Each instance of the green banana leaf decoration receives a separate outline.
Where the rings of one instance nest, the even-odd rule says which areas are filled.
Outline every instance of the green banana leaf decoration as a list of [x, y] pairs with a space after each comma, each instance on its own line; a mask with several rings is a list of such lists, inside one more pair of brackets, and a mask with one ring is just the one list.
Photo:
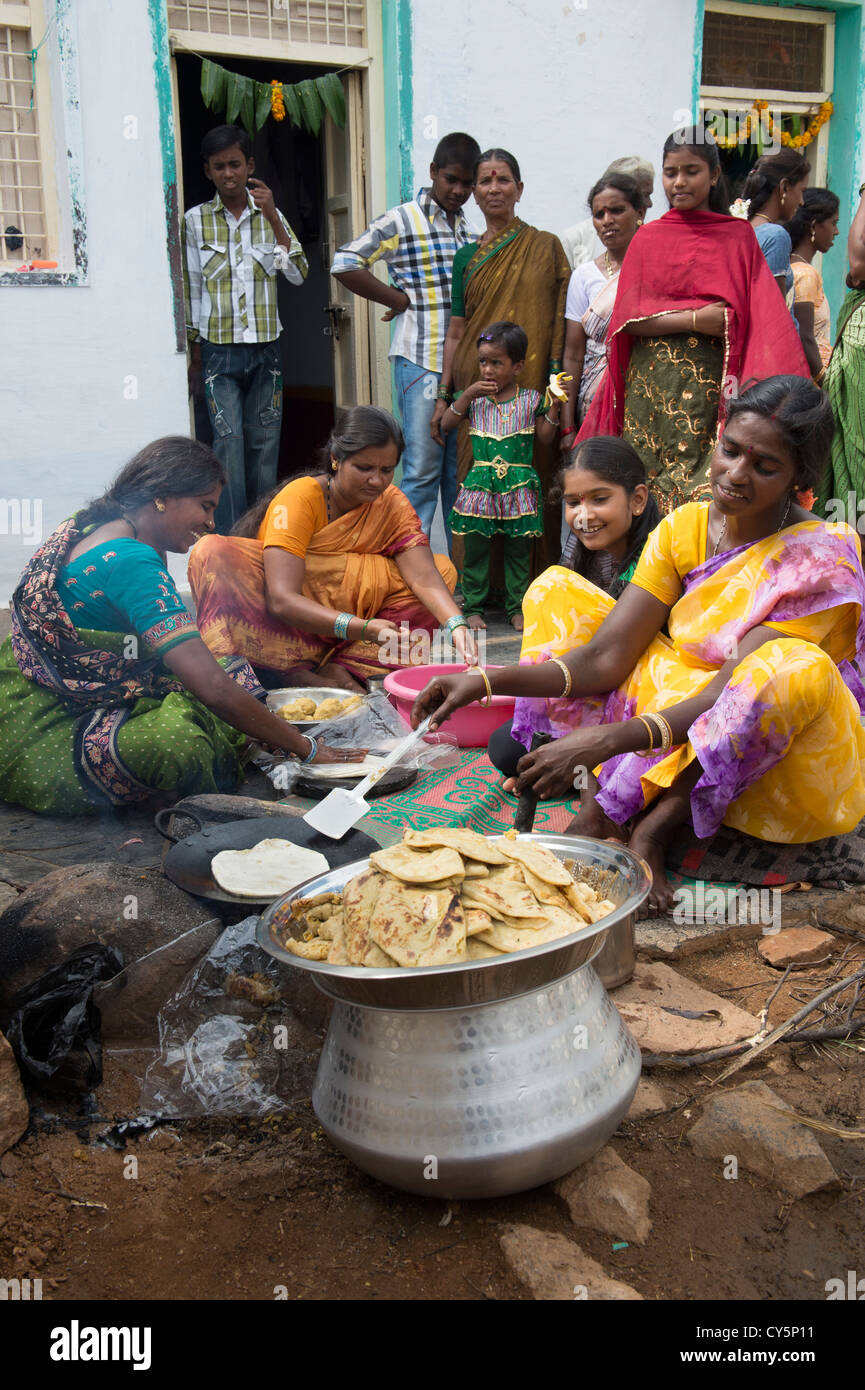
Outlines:
[[[229, 125], [239, 119], [251, 136], [261, 129], [271, 112], [272, 88], [270, 84], [231, 72], [208, 59], [202, 59], [201, 95], [205, 105], [216, 113], [222, 112]], [[346, 116], [345, 96], [342, 84], [336, 73], [330, 72], [313, 79], [308, 79], [296, 84], [283, 84], [282, 93], [286, 115], [294, 127], [308, 129], [314, 136], [319, 133], [326, 112], [340, 129], [345, 126]]]

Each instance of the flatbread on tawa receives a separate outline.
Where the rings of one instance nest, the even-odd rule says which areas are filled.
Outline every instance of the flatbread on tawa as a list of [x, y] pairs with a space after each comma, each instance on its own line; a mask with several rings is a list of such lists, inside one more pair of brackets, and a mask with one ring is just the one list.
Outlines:
[[245, 850], [225, 850], [215, 854], [211, 862], [211, 872], [216, 882], [225, 892], [259, 901], [280, 896], [308, 879], [327, 872], [330, 866], [322, 854], [284, 839], [273, 838], [260, 841], [257, 845]]
[[418, 967], [451, 963], [463, 953], [466, 939], [465, 919], [458, 895], [451, 889], [414, 888], [392, 879], [385, 879], [377, 895], [372, 911], [369, 930], [371, 938], [400, 965]]
[[464, 876], [463, 861], [458, 853], [452, 849], [444, 848], [420, 851], [406, 844], [399, 844], [374, 852], [370, 856], [370, 863], [378, 870], [410, 884], [433, 885], [444, 879], [460, 883]]
[[340, 780], [361, 779], [382, 766], [385, 760], [382, 755], [367, 754], [362, 761], [354, 762], [311, 764], [305, 766], [303, 774], [305, 779], [313, 778], [317, 780]]
[[509, 916], [532, 918], [545, 918], [546, 908], [539, 903], [525, 884], [508, 879], [489, 876], [484, 879], [466, 879], [463, 885], [462, 893], [467, 905], [480, 907], [495, 916], [504, 913]]
[[503, 853], [507, 858], [517, 861], [526, 867], [538, 878], [552, 885], [563, 887], [573, 882], [572, 876], [562, 862], [548, 850], [535, 844], [517, 840], [509, 840], [503, 837], [498, 843]]
[[495, 845], [477, 832], [461, 828], [445, 828], [418, 831], [410, 829], [404, 832], [404, 843], [419, 848], [447, 847], [455, 850], [464, 857], [486, 864], [500, 865], [506, 863], [506, 858]]

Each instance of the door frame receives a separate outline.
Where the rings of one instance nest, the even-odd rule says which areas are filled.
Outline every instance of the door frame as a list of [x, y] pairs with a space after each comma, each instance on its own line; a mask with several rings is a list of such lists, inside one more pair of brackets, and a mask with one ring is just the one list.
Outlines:
[[[386, 209], [386, 166], [384, 142], [381, 133], [385, 127], [384, 53], [380, 4], [367, 2], [367, 44], [365, 49], [306, 44], [284, 40], [258, 39], [169, 28], [170, 74], [173, 109], [175, 166], [178, 171], [177, 188], [177, 238], [185, 211], [181, 177], [182, 161], [177, 68], [175, 54], [210, 55], [217, 59], [243, 58], [264, 61], [271, 59], [280, 64], [320, 65], [332, 71], [336, 68], [358, 70], [361, 76], [362, 127], [349, 132], [350, 139], [359, 143], [358, 155], [363, 172], [364, 199], [367, 221]], [[390, 410], [392, 401], [389, 359], [390, 334], [387, 325], [380, 322], [380, 315], [369, 312], [369, 400]], [[358, 226], [355, 235], [364, 229]]]

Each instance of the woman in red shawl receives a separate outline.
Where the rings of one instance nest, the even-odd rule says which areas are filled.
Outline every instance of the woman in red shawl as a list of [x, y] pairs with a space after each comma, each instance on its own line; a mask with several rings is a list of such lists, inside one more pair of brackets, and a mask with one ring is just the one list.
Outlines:
[[698, 127], [675, 131], [665, 142], [662, 176], [671, 211], [635, 234], [623, 262], [608, 338], [609, 370], [579, 433], [578, 440], [599, 435], [623, 435], [639, 452], [663, 512], [709, 495], [708, 466], [726, 401], [748, 382], [778, 374], [811, 375], [792, 319], [780, 295], [750, 225], [726, 214], [727, 197], [717, 147], [711, 132]]

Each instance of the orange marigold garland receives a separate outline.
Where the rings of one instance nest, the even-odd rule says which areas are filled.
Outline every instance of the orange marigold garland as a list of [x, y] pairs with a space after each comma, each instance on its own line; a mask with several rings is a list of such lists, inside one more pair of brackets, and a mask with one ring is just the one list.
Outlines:
[[788, 148], [799, 149], [810, 144], [833, 114], [834, 106], [831, 100], [821, 103], [816, 114], [811, 119], [805, 132], [796, 136], [784, 131], [777, 134], [774, 120], [768, 110], [768, 102], [764, 100], [755, 100], [745, 119], [744, 129], [740, 126], [737, 134], [727, 137], [716, 137], [716, 144], [722, 148], [729, 150], [749, 141], [753, 129], [760, 127], [766, 112], [765, 123], [761, 127], [769, 142], [779, 141], [781, 145]]
[[283, 95], [282, 84], [276, 80], [272, 80], [270, 85], [272, 89], [271, 94], [271, 113], [275, 121], [282, 121], [285, 117], [285, 108]]

